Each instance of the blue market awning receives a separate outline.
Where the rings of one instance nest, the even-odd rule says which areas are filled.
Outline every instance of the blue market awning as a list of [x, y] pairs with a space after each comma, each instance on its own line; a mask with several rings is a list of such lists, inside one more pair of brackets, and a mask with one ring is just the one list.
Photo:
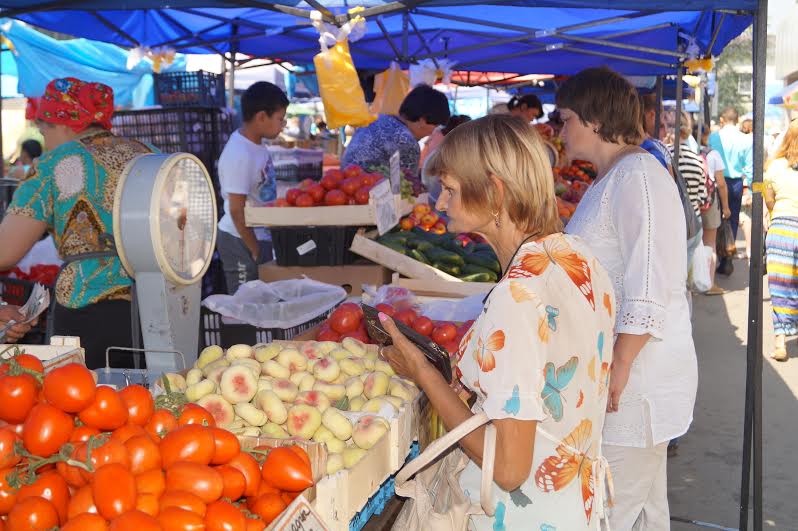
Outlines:
[[[340, 6], [364, 6], [368, 28], [365, 37], [350, 46], [358, 69], [383, 69], [398, 56], [406, 63], [431, 58], [449, 58], [461, 70], [530, 73], [568, 74], [601, 63], [629, 75], [649, 75], [673, 72], [680, 53], [692, 40], [700, 53], [717, 53], [751, 23], [751, 15], [737, 11], [756, 8], [755, 0], [713, 1], [688, 0], [677, 3], [660, 1], [604, 0], [593, 2], [578, 0], [466, 2], [441, 1], [415, 2], [410, 10], [395, 2], [364, 0], [322, 2], [329, 20], [341, 21], [345, 11]], [[0, 7], [37, 26], [125, 46], [169, 46], [186, 53], [227, 53], [235, 50], [248, 55], [307, 65], [319, 50], [317, 33], [305, 16], [312, 8], [304, 2], [267, 2], [237, 0], [173, 1], [167, 10], [148, 1], [125, 1], [114, 10], [102, 10], [102, 2], [90, 1], [59, 2], [0, 0]], [[25, 14], [13, 11], [24, 7], [41, 9], [46, 5], [67, 5], [71, 10], [41, 11]], [[244, 4], [263, 7], [219, 8]]]

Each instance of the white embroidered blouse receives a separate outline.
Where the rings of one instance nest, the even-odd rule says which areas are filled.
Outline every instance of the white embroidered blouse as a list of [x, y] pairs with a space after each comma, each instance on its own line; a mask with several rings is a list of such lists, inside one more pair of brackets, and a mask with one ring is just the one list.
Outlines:
[[613, 283], [618, 307], [615, 334], [652, 335], [633, 364], [628, 383], [621, 397], [618, 412], [607, 414], [603, 432], [603, 444], [637, 447], [655, 445], [685, 434], [692, 420], [697, 386], [697, 365], [686, 289], [687, 265], [686, 231], [683, 210], [675, 183], [670, 175], [652, 155], [642, 153], [625, 156], [602, 178], [588, 188], [565, 232], [581, 237], [608, 272]]

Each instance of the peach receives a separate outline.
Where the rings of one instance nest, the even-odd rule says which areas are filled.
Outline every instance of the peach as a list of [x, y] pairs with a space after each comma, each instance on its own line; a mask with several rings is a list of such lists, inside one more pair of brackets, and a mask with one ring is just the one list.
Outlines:
[[366, 397], [358, 396], [349, 400], [349, 411], [356, 412], [360, 412], [367, 401]]
[[277, 379], [272, 382], [273, 388], [273, 392], [279, 397], [281, 401], [288, 403], [293, 402], [298, 393], [298, 387], [288, 379]]
[[300, 391], [307, 391], [312, 390], [316, 382], [316, 380], [314, 376], [310, 374], [306, 374], [299, 383], [298, 387]]
[[338, 378], [340, 371], [340, 366], [333, 358], [323, 358], [316, 363], [313, 367], [313, 373], [317, 380], [320, 380], [326, 382], [331, 382]]
[[266, 413], [260, 409], [249, 403], [240, 403], [234, 405], [234, 410], [236, 414], [251, 426], [264, 426], [269, 420]]
[[287, 419], [287, 410], [284, 404], [274, 392], [270, 390], [265, 390], [258, 392], [255, 398], [255, 405], [266, 414], [270, 422], [278, 424], [283, 424]]
[[353, 429], [352, 438], [355, 444], [361, 449], [368, 450], [377, 444], [380, 440], [389, 430], [389, 423], [384, 419], [375, 415], [369, 415], [363, 417], [358, 420]]
[[252, 347], [248, 345], [244, 344], [236, 344], [227, 349], [226, 358], [230, 361], [243, 358], [253, 358], [254, 354]]
[[346, 396], [346, 389], [344, 385], [336, 384], [331, 384], [324, 382], [317, 381], [313, 386], [313, 390], [319, 391], [323, 393], [334, 403]]
[[390, 381], [389, 376], [383, 372], [375, 372], [369, 374], [364, 383], [364, 395], [369, 399], [384, 395], [387, 393]]
[[262, 363], [262, 373], [274, 378], [278, 378], [282, 379], [289, 378], [290, 374], [290, 370], [280, 364], [274, 360], [268, 360]]
[[342, 344], [343, 348], [347, 350], [357, 357], [361, 357], [365, 356], [367, 352], [366, 348], [364, 344], [358, 340], [350, 337], [343, 339]]
[[187, 388], [193, 385], [198, 383], [203, 380], [204, 376], [201, 370], [197, 368], [193, 368], [188, 371], [185, 377]]
[[174, 392], [183, 392], [186, 390], [187, 386], [185, 378], [181, 375], [176, 373], [164, 373], [159, 379], [159, 383], [162, 388], [166, 390], [166, 385], [164, 384], [164, 380], [168, 381], [168, 385], [170, 390]]
[[336, 438], [343, 440], [349, 439], [352, 435], [352, 424], [346, 416], [338, 410], [334, 408], [329, 408], [322, 414], [322, 424], [335, 435]]
[[279, 353], [276, 359], [278, 363], [284, 367], [288, 368], [291, 373], [304, 371], [307, 367], [307, 358], [297, 350], [293, 348], [287, 348]]
[[327, 354], [328, 356], [334, 359], [339, 362], [345, 359], [349, 358], [353, 356], [348, 350], [342, 348], [338, 348]]
[[316, 345], [316, 350], [322, 354], [322, 355], [326, 355], [340, 347], [340, 345], [337, 343], [329, 341], [325, 341], [323, 342], [318, 342]]
[[301, 371], [299, 372], [295, 372], [290, 375], [289, 380], [296, 385], [299, 386], [302, 380], [305, 376], [312, 376], [309, 372], [305, 371]]
[[225, 370], [222, 375], [219, 387], [222, 395], [226, 400], [232, 404], [244, 402], [249, 402], [255, 395], [257, 391], [257, 379], [248, 368], [240, 366], [234, 366]]
[[347, 358], [343, 359], [339, 362], [341, 370], [344, 373], [348, 376], [358, 376], [366, 371], [362, 361], [359, 359], [351, 359]]
[[320, 413], [324, 413], [331, 405], [331, 401], [327, 395], [320, 391], [310, 390], [312, 391], [304, 391], [299, 393], [294, 401], [295, 406], [302, 404], [312, 406], [319, 410]]
[[321, 414], [316, 408], [306, 405], [296, 405], [289, 408], [286, 426], [287, 430], [290, 435], [304, 439], [311, 439], [322, 423], [322, 418]]
[[263, 426], [261, 430], [261, 434], [268, 437], [276, 439], [288, 439], [290, 436], [288, 432], [281, 426], [274, 423], [270, 422]]
[[283, 347], [279, 344], [272, 343], [258, 346], [254, 349], [254, 356], [256, 360], [261, 363], [274, 359], [282, 351]]
[[253, 374], [257, 378], [259, 378], [261, 373], [261, 365], [255, 360], [251, 358], [238, 358], [232, 361], [231, 366], [242, 366], [248, 368]]
[[346, 395], [350, 400], [364, 393], [364, 384], [362, 380], [356, 376], [353, 376], [345, 381]]
[[375, 360], [375, 370], [386, 374], [390, 377], [395, 375], [396, 373], [387, 361], [381, 360]]
[[350, 469], [352, 468], [365, 457], [367, 453], [366, 450], [356, 447], [351, 446], [347, 446], [342, 452], [341, 454], [345, 468]]
[[227, 427], [235, 421], [235, 413], [232, 405], [220, 395], [216, 394], [210, 394], [204, 396], [196, 402], [205, 409], [212, 415], [217, 426], [223, 428]]
[[219, 368], [226, 368], [230, 366], [230, 362], [225, 358], [221, 358], [217, 360], [206, 365], [202, 369], [203, 373], [207, 378], [209, 373]]
[[192, 402], [196, 402], [203, 397], [209, 394], [215, 393], [217, 386], [215, 382], [208, 379], [204, 379], [199, 382], [188, 386], [185, 393], [187, 399]]
[[224, 356], [224, 352], [221, 347], [216, 345], [212, 345], [207, 347], [203, 349], [198, 357], [196, 364], [196, 368], [202, 369], [211, 363], [216, 361], [220, 359]]

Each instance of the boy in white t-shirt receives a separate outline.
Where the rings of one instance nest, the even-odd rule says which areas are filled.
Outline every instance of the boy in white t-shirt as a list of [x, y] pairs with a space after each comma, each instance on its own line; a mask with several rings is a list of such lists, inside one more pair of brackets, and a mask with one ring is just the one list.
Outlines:
[[218, 224], [217, 245], [225, 275], [228, 293], [234, 294], [241, 284], [258, 278], [258, 265], [272, 260], [272, 247], [268, 231], [262, 228], [254, 229], [246, 226], [244, 215], [245, 205], [261, 206], [276, 199], [275, 169], [267, 147], [262, 144], [262, 139], [275, 139], [285, 126], [285, 116], [289, 101], [284, 92], [276, 85], [266, 82], [257, 82], [250, 86], [240, 98], [244, 125], [231, 135], [218, 162], [218, 170], [222, 197], [224, 201], [224, 215]]

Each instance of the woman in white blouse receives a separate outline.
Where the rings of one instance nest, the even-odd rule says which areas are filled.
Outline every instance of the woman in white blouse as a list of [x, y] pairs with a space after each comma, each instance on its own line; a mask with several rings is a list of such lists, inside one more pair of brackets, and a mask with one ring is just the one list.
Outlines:
[[563, 83], [556, 100], [565, 124], [562, 134], [569, 157], [589, 160], [597, 166], [597, 177], [586, 193], [565, 231], [583, 238], [612, 278], [618, 303], [613, 361], [610, 371], [609, 399], [603, 433], [603, 451], [611, 466], [616, 491], [615, 504], [609, 516], [613, 530], [645, 529], [649, 531], [670, 529], [667, 495], [667, 441], [685, 434], [692, 420], [697, 384], [697, 365], [686, 290], [687, 255], [685, 218], [675, 181], [655, 158], [638, 147], [643, 138], [640, 128], [640, 108], [635, 90], [624, 78], [607, 68], [587, 69]]

